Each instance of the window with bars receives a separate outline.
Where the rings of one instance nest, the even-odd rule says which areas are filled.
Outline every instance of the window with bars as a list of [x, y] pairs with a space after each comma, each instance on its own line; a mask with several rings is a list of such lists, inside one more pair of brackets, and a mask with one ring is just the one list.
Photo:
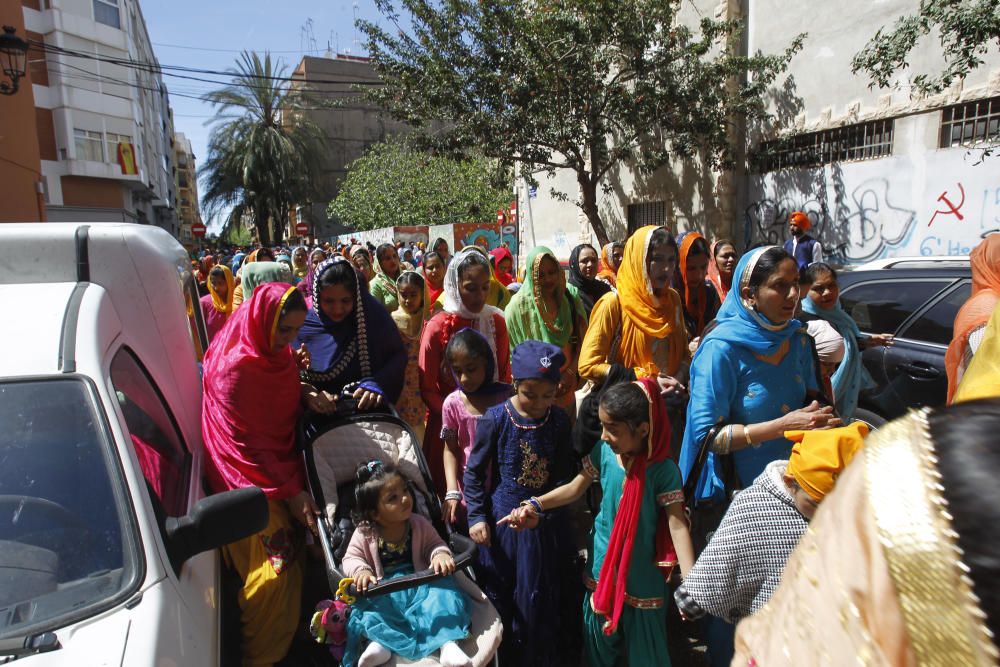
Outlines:
[[132, 143], [132, 138], [128, 135], [118, 134], [110, 132], [106, 133], [107, 139], [107, 160], [113, 163], [117, 163], [118, 159], [118, 145], [121, 143]]
[[997, 143], [1000, 139], [1000, 97], [993, 98], [946, 107], [942, 111], [940, 138], [939, 146], [943, 148], [959, 146], [966, 146], [987, 143]]
[[75, 128], [74, 130], [75, 148], [75, 157], [79, 160], [87, 160], [100, 162], [104, 161], [103, 141], [102, 132]]
[[812, 167], [835, 162], [856, 161], [877, 158], [892, 154], [894, 119], [873, 121], [811, 133], [797, 135], [762, 143], [754, 157], [754, 166], [760, 173], [791, 167]]
[[115, 28], [121, 29], [120, 14], [118, 4], [118, 0], [93, 0], [94, 17], [96, 22]]
[[648, 202], [628, 204], [626, 208], [626, 214], [629, 234], [644, 226], [651, 225], [665, 225], [667, 221], [666, 201], [655, 201], [653, 202]]

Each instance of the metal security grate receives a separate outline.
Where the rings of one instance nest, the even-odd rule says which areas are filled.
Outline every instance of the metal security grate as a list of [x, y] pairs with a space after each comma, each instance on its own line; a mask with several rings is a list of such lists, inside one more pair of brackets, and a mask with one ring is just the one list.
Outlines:
[[651, 225], [665, 225], [667, 221], [667, 205], [665, 201], [655, 201], [653, 202], [636, 203], [627, 205], [626, 214], [629, 234], [644, 226]]
[[942, 116], [939, 146], [943, 148], [974, 145], [984, 143], [994, 143], [1000, 140], [1000, 97], [956, 105], [942, 109]]
[[790, 167], [811, 167], [836, 162], [872, 159], [892, 154], [894, 119], [874, 121], [811, 133], [798, 135], [762, 143], [753, 160], [755, 168], [762, 173]]

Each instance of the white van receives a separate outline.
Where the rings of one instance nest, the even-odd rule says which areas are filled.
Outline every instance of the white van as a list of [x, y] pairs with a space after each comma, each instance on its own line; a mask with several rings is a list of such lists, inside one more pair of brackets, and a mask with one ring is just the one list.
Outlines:
[[183, 248], [162, 229], [134, 224], [44, 224], [0, 224], [0, 561], [0, 663], [13, 656], [26, 665], [217, 665], [220, 658], [220, 580], [218, 547], [257, 532], [267, 524], [267, 503], [260, 489], [245, 489], [205, 498], [200, 418], [202, 389], [197, 353], [207, 346], [196, 286]]

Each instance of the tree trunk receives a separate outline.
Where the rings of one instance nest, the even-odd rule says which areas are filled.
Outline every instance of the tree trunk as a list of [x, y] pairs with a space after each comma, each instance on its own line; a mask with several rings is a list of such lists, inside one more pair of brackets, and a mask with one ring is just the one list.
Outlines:
[[270, 247], [271, 243], [270, 216], [263, 209], [255, 213], [255, 225], [257, 230], [258, 242], [261, 247]]
[[580, 207], [591, 225], [601, 247], [605, 246], [610, 240], [603, 222], [600, 217], [597, 204], [597, 183], [593, 182], [589, 174], [585, 171], [578, 171], [577, 173], [581, 196]]

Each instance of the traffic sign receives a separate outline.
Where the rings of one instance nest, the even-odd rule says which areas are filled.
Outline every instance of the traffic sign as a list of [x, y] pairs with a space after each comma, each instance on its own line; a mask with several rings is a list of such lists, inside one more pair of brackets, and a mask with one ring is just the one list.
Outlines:
[[206, 236], [207, 229], [204, 223], [196, 222], [192, 223], [190, 228], [192, 236], [199, 238]]
[[303, 222], [298, 222], [295, 226], [295, 231], [298, 236], [306, 236], [309, 231], [309, 227], [307, 223]]

